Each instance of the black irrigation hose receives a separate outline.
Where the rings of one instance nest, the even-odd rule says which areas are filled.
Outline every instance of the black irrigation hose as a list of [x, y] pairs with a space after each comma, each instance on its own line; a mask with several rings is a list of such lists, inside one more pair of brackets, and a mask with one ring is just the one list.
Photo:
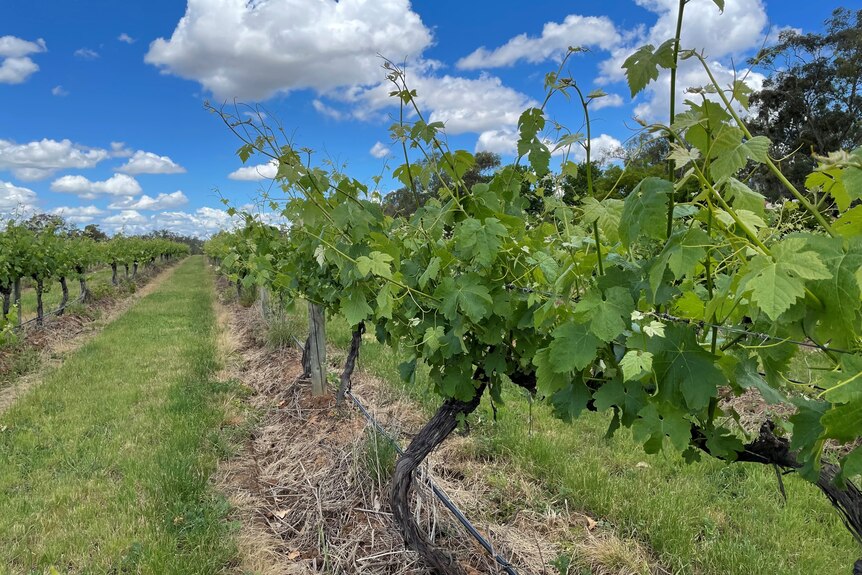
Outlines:
[[[42, 319], [44, 320], [46, 317], [58, 314], [70, 306], [82, 302], [84, 298], [84, 294], [80, 294], [76, 299], [69, 302], [63, 306], [55, 310], [49, 311], [44, 313]], [[32, 323], [37, 322], [39, 318], [33, 318], [13, 327], [13, 331], [23, 331], [24, 327]]]
[[[495, 552], [492, 545], [479, 532], [460, 510], [431, 479], [426, 477], [425, 480], [432, 491], [439, 500], [455, 517], [477, 542], [489, 553], [508, 575], [519, 575], [514, 567], [504, 558]], [[348, 389], [346, 393], [370, 424], [371, 423], [377, 432], [390, 442], [399, 455], [403, 455], [403, 450], [399, 444], [367, 410], [358, 398]], [[303, 344], [296, 336], [292, 335], [293, 340], [299, 348], [303, 349]]]
[[[492, 545], [479, 532], [460, 510], [431, 479], [426, 477], [425, 480], [435, 495], [440, 501], [455, 517], [477, 542], [492, 556], [505, 572], [511, 575], [519, 575], [514, 567], [505, 559], [495, 552]], [[347, 393], [369, 423], [373, 425], [376, 431], [390, 442], [399, 455], [403, 455], [403, 450], [396, 440], [388, 434], [380, 424], [367, 410], [350, 389]]]

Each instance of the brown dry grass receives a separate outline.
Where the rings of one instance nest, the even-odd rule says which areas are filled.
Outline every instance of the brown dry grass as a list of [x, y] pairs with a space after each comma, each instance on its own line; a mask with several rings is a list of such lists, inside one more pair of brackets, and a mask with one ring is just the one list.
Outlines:
[[[216, 483], [234, 505], [236, 519], [243, 525], [238, 538], [243, 557], [237, 571], [268, 575], [314, 573], [427, 574], [416, 554], [405, 548], [389, 512], [388, 486], [368, 461], [369, 432], [365, 419], [351, 407], [335, 408], [333, 397], [311, 398], [308, 383], [299, 380], [299, 352], [267, 349], [264, 323], [258, 309], [233, 305], [218, 312], [225, 334], [226, 368], [223, 377], [238, 379], [252, 390], [251, 412], [257, 419], [240, 454], [223, 464]], [[424, 464], [418, 483], [430, 476], [521, 574], [593, 573], [627, 575], [665, 572], [636, 541], [621, 539], [593, 519], [569, 509], [566, 502], [549, 501], [542, 487], [508, 463], [482, 460], [469, 437], [453, 436]], [[415, 517], [437, 545], [455, 554], [468, 573], [504, 573], [433, 496], [427, 487], [422, 487], [414, 500]], [[391, 434], [406, 439], [426, 421], [421, 409], [380, 380], [361, 373], [354, 378], [353, 391]], [[553, 562], [574, 556], [568, 568], [558, 569]]]

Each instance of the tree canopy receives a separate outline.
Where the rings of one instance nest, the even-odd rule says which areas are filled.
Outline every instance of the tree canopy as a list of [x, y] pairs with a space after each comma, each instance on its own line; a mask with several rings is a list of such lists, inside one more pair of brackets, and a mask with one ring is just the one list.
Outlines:
[[[840, 149], [851, 150], [862, 145], [862, 11], [837, 8], [826, 22], [824, 33], [803, 34], [790, 30], [781, 33], [777, 44], [761, 52], [753, 63], [766, 70], [769, 75], [760, 91], [753, 94], [750, 100], [754, 114], [750, 121], [752, 131], [769, 137], [773, 144], [773, 156], [782, 158], [781, 169], [791, 182], [801, 189], [807, 174], [818, 165], [814, 155], [824, 156]], [[753, 179], [760, 192], [771, 198], [782, 196], [783, 186], [771, 175], [761, 170]]]

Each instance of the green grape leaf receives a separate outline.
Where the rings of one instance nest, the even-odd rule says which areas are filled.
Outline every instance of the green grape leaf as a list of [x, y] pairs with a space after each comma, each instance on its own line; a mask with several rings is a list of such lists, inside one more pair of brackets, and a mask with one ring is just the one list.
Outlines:
[[842, 473], [842, 477], [849, 479], [862, 474], [862, 446], [857, 446], [854, 450], [844, 457], [841, 461]]
[[[744, 81], [739, 79], [734, 81], [732, 88], [732, 98], [740, 103], [740, 104], [745, 110], [749, 110], [749, 104], [750, 96], [753, 91], [752, 88]], [[723, 1], [722, 3], [722, 12], [723, 10]]]
[[568, 373], [575, 370], [583, 370], [595, 359], [597, 350], [602, 341], [591, 332], [586, 324], [577, 323], [570, 321], [555, 329], [552, 335], [553, 339], [549, 347], [550, 353], [549, 361], [551, 366], [556, 373]]
[[706, 446], [711, 455], [726, 461], [735, 461], [739, 452], [744, 450], [743, 442], [736, 436], [723, 427], [719, 427], [712, 430], [707, 429], [703, 432], [707, 436]]
[[596, 221], [601, 232], [612, 244], [619, 240], [619, 235], [618, 230], [622, 213], [624, 206], [624, 201], [616, 199], [606, 199], [600, 202], [594, 198], [589, 196], [584, 198], [582, 207], [583, 211], [582, 221], [586, 224], [591, 224]]
[[391, 279], [392, 275], [391, 270], [391, 263], [393, 259], [390, 255], [375, 251], [368, 256], [359, 256], [356, 260], [356, 267], [360, 274], [360, 278], [364, 278], [370, 273], [383, 278]]
[[596, 409], [602, 412], [616, 405], [622, 411], [622, 423], [627, 426], [631, 425], [637, 415], [646, 404], [648, 397], [641, 383], [636, 381], [623, 382], [619, 378], [615, 378], [605, 383], [594, 392], [593, 396]]
[[830, 405], [826, 402], [812, 400], [802, 397], [792, 399], [798, 411], [788, 419], [792, 427], [792, 435], [790, 441], [790, 449], [799, 451], [799, 458], [803, 466], [798, 472], [809, 481], [815, 481], [818, 476], [818, 462], [824, 429], [821, 420]]
[[706, 247], [713, 243], [708, 235], [699, 228], [690, 228], [673, 234], [652, 266], [649, 275], [649, 284], [654, 298], [661, 285], [665, 270], [668, 266], [677, 280], [693, 273], [695, 269], [704, 259], [706, 255]]
[[810, 190], [819, 189], [830, 194], [833, 198], [840, 211], [845, 211], [850, 205], [852, 201], [851, 196], [847, 192], [842, 181], [842, 171], [838, 168], [833, 168], [829, 169], [820, 170], [810, 173], [805, 181], [805, 187]]
[[718, 387], [724, 385], [726, 381], [722, 373], [715, 365], [715, 357], [700, 346], [691, 327], [682, 325], [670, 325], [665, 328], [665, 338], [654, 337], [649, 338], [648, 349], [653, 355], [653, 368], [659, 387], [659, 394], [671, 403], [676, 403], [676, 396], [680, 393], [689, 409], [695, 411], [707, 406], [710, 399], [717, 396]]
[[775, 320], [805, 294], [805, 280], [830, 279], [832, 275], [816, 252], [807, 247], [804, 238], [792, 237], [775, 244], [772, 249], [772, 258], [760, 254], [749, 262], [749, 271], [740, 283], [740, 291], [751, 291], [751, 299], [770, 319]]
[[400, 363], [398, 366], [398, 370], [402, 381], [407, 382], [411, 382], [415, 374], [417, 363], [417, 358], [413, 358], [412, 360]]
[[648, 177], [640, 182], [628, 196], [625, 201], [619, 224], [620, 237], [625, 247], [630, 247], [641, 233], [654, 239], [664, 239], [666, 228], [668, 198], [673, 192], [673, 183], [657, 177]]
[[441, 308], [447, 320], [454, 321], [460, 312], [464, 313], [472, 322], [477, 323], [489, 315], [493, 302], [488, 289], [483, 283], [483, 278], [477, 274], [469, 273], [454, 278], [446, 276], [435, 291], [434, 296], [441, 300]]
[[519, 119], [519, 139], [517, 143], [517, 149], [519, 156], [528, 156], [531, 166], [539, 177], [543, 176], [549, 172], [551, 153], [546, 144], [538, 137], [538, 133], [544, 128], [545, 122], [543, 110], [536, 108], [530, 108], [522, 113]]
[[632, 98], [640, 92], [651, 82], [657, 79], [659, 74], [658, 68], [670, 69], [674, 67], [673, 52], [675, 41], [671, 38], [657, 48], [650, 44], [642, 46], [626, 59], [622, 66], [625, 71]]
[[604, 297], [596, 290], [589, 291], [576, 305], [574, 311], [579, 321], [589, 321], [590, 331], [603, 341], [608, 342], [612, 340], [626, 329], [627, 325], [625, 320], [629, 318], [634, 308], [634, 302], [628, 289], [620, 287], [613, 287], [605, 290]]
[[718, 138], [716, 141], [715, 148], [718, 154], [710, 166], [712, 178], [717, 182], [731, 176], [744, 167], [748, 160], [752, 160], [762, 163], [766, 162], [771, 141], [766, 136], [758, 136], [746, 141], [737, 138], [737, 135], [741, 136], [741, 130], [737, 134], [735, 130], [722, 130], [721, 135], [727, 134], [734, 144], [728, 147], [724, 142], [720, 148]]
[[420, 277], [418, 281], [420, 288], [424, 289], [429, 281], [436, 280], [440, 270], [441, 263], [441, 259], [435, 256], [430, 261], [427, 267]]
[[385, 318], [392, 319], [394, 298], [391, 292], [391, 284], [387, 284], [383, 285], [376, 298], [378, 309], [378, 316]]
[[550, 402], [553, 408], [553, 412], [556, 417], [566, 422], [570, 422], [577, 417], [586, 408], [590, 398], [590, 393], [583, 381], [577, 380], [565, 386], [551, 395]]
[[682, 145], [675, 143], [671, 143], [671, 151], [667, 159], [673, 160], [676, 165], [676, 169], [680, 169], [692, 162], [700, 158], [700, 151], [696, 148], [688, 148]]
[[442, 326], [437, 326], [435, 327], [428, 327], [424, 333], [423, 340], [425, 350], [430, 354], [432, 354], [441, 348], [441, 340], [445, 334], [445, 328]]
[[841, 370], [827, 372], [820, 380], [820, 385], [825, 388], [824, 397], [832, 403], [846, 403], [862, 398], [862, 357], [847, 354], [841, 357]]
[[644, 444], [644, 450], [648, 453], [653, 454], [661, 451], [665, 437], [669, 438], [673, 446], [682, 451], [689, 445], [691, 437], [691, 424], [685, 417], [683, 413], [663, 405], [661, 411], [653, 404], [649, 404], [641, 410], [632, 426], [632, 434], [635, 440]]
[[653, 356], [650, 352], [639, 350], [628, 350], [619, 363], [623, 376], [624, 380], [629, 381], [637, 379], [644, 375], [652, 372], [652, 364]]
[[862, 205], [858, 205], [845, 212], [832, 223], [833, 230], [841, 236], [849, 238], [862, 236]]
[[346, 320], [351, 327], [370, 317], [373, 311], [367, 302], [361, 289], [354, 287], [346, 290], [340, 299], [341, 310]]
[[537, 387], [537, 392], [542, 396], [549, 397], [571, 383], [572, 379], [568, 373], [559, 373], [555, 371], [554, 366], [551, 361], [551, 348], [544, 348], [537, 351], [533, 358], [532, 363], [536, 367]]
[[821, 423], [825, 429], [825, 435], [842, 442], [848, 442], [853, 441], [860, 436], [861, 429], [860, 424], [862, 421], [862, 396], [856, 396], [852, 401], [843, 404], [835, 405], [824, 413], [821, 419]]
[[486, 218], [483, 223], [473, 217], [463, 221], [456, 229], [454, 236], [456, 254], [463, 259], [473, 261], [484, 267], [489, 267], [495, 259], [502, 244], [502, 238], [508, 234], [507, 229], [495, 218]]
[[782, 404], [787, 402], [787, 397], [782, 393], [768, 384], [760, 374], [758, 370], [758, 363], [756, 357], [748, 357], [738, 362], [734, 372], [734, 376], [738, 384], [745, 389], [757, 389], [765, 401], [769, 404]]
[[[862, 199], [862, 168], [853, 165], [849, 165], [841, 171], [841, 181], [847, 194], [851, 200], [855, 200]], [[851, 157], [857, 160], [857, 165], [862, 164], [862, 148], [858, 148], [851, 153]]]
[[727, 193], [732, 202], [734, 208], [743, 210], [747, 210], [761, 217], [765, 217], [765, 204], [766, 200], [764, 196], [754, 191], [745, 184], [735, 178], [729, 178], [727, 182]]
[[834, 346], [852, 345], [862, 321], [862, 290], [860, 290], [860, 274], [862, 270], [862, 239], [858, 238], [848, 239], [817, 237], [808, 239], [808, 243], [814, 248], [825, 263], [831, 274], [830, 278], [812, 282], [811, 288], [823, 304], [822, 320], [814, 329], [821, 338], [832, 340]]

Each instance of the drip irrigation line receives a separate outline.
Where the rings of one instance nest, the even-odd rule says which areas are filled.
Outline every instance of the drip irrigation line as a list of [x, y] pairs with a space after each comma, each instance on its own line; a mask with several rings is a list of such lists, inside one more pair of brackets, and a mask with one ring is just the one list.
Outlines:
[[[43, 320], [47, 317], [58, 314], [71, 305], [82, 302], [84, 298], [84, 294], [81, 294], [75, 299], [66, 303], [65, 305], [55, 310], [43, 313]], [[13, 327], [13, 331], [22, 331], [28, 325], [37, 322], [40, 318], [36, 317], [21, 323]], [[20, 305], [20, 300], [17, 304]]]
[[[473, 525], [458, 508], [435, 483], [432, 479], [425, 477], [425, 481], [438, 499], [455, 517], [476, 541], [491, 555], [504, 571], [510, 575], [519, 575], [514, 567], [505, 559], [495, 552], [491, 544]], [[399, 455], [403, 455], [403, 450], [396, 440], [390, 436], [377, 420], [367, 410], [358, 398], [353, 394], [351, 390], [347, 390], [347, 394], [369, 423], [373, 425], [376, 431], [389, 441]]]
[[[794, 344], [801, 347], [816, 349], [820, 351], [851, 355], [857, 355], [858, 352], [837, 348], [828, 347], [810, 342], [775, 336], [760, 332], [754, 332], [738, 327], [716, 324], [700, 320], [696, 320], [675, 316], [671, 314], [646, 311], [641, 313], [649, 316], [674, 322], [695, 325], [701, 328], [713, 328], [724, 332], [767, 341]], [[580, 298], [536, 290], [507, 283], [506, 289], [541, 295], [549, 298], [560, 299], [567, 299], [574, 302], [578, 302]]]
[[[495, 552], [491, 544], [475, 527], [466, 517], [463, 513], [446, 495], [436, 484], [433, 480], [426, 476], [424, 480], [441, 503], [446, 507], [468, 532], [486, 551], [508, 575], [519, 575], [511, 563]], [[346, 393], [368, 422], [374, 427], [376, 432], [383, 436], [393, 447], [399, 455], [403, 455], [404, 451], [398, 442], [391, 436], [353, 393], [351, 389], [347, 388]], [[300, 350], [304, 347], [302, 343], [295, 335], [290, 335]]]

